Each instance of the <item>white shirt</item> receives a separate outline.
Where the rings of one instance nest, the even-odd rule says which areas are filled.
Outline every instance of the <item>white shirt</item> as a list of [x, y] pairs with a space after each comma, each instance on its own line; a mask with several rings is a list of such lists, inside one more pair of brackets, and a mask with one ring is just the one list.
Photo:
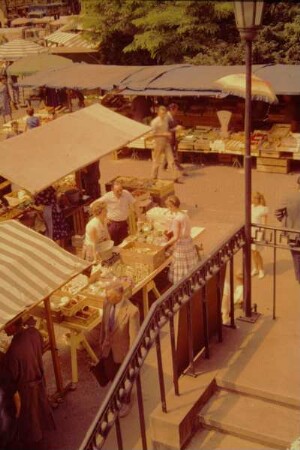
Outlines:
[[268, 214], [268, 207], [261, 205], [253, 205], [252, 203], [251, 208], [251, 219], [252, 223], [261, 224], [262, 224], [262, 218]]
[[175, 234], [177, 229], [179, 229], [179, 238], [185, 239], [190, 237], [191, 228], [190, 221], [188, 215], [181, 211], [177, 211], [172, 221], [171, 228], [170, 232], [171, 231]]
[[117, 198], [113, 191], [109, 191], [99, 199], [103, 201], [107, 204], [107, 216], [108, 220], [115, 221], [123, 221], [127, 220], [129, 213], [129, 208], [135, 201], [135, 199], [129, 191], [122, 189], [122, 193], [120, 198]]
[[159, 134], [164, 133], [169, 131], [169, 119], [167, 115], [163, 118], [162, 118], [158, 116], [151, 121], [151, 127], [154, 135], [155, 143], [156, 146], [164, 145], [169, 142], [169, 138], [167, 137], [156, 136], [156, 134]]
[[[87, 223], [85, 233], [85, 239], [84, 244], [89, 245], [96, 244], [105, 240], [109, 240], [110, 238], [107, 228], [106, 224], [103, 224], [99, 218], [98, 217], [94, 217]], [[95, 231], [96, 238], [95, 242], [90, 234]]]

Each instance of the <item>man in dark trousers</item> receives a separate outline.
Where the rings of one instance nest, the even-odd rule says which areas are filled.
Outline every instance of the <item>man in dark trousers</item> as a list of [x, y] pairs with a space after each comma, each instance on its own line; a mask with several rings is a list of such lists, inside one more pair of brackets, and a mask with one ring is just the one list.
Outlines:
[[[282, 199], [280, 206], [281, 207], [274, 212], [279, 221], [283, 221], [285, 227], [299, 231], [300, 231], [300, 177], [298, 177], [297, 182], [297, 190], [289, 194], [289, 195]], [[294, 249], [291, 245], [291, 252], [293, 260], [295, 272], [296, 279], [300, 284], [300, 236], [296, 241], [296, 245], [299, 249]]]
[[8, 336], [14, 336], [5, 356], [4, 365], [8, 372], [15, 387], [15, 391], [18, 392], [20, 400], [20, 412], [18, 422], [19, 437], [24, 449], [25, 450], [41, 450], [45, 449], [44, 430], [53, 430], [55, 427], [52, 412], [48, 400], [46, 390], [42, 357], [43, 349], [43, 342], [42, 337], [38, 330], [33, 327], [24, 328], [22, 324], [22, 318], [6, 326], [5, 330]]
[[[119, 368], [133, 343], [137, 335], [140, 324], [138, 308], [131, 303], [124, 295], [124, 289], [121, 283], [117, 282], [113, 285], [109, 286], [106, 290], [106, 301], [104, 304], [102, 321], [100, 335], [100, 358], [102, 358], [106, 377], [108, 380], [112, 381], [117, 373]], [[124, 417], [130, 412], [130, 395], [128, 395], [124, 402], [125, 402], [120, 411], [120, 417]]]

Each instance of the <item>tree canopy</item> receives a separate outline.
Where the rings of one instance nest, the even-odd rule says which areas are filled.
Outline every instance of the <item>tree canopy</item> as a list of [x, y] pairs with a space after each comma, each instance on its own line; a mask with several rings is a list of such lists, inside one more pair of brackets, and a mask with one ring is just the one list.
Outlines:
[[[82, 19], [87, 38], [100, 44], [99, 53], [101, 62], [113, 64], [167, 64], [188, 62], [195, 64], [243, 64], [243, 44], [235, 25], [233, 2], [185, 0], [86, 0], [89, 9]], [[253, 62], [257, 64], [270, 63], [300, 63], [300, 3], [290, 1], [276, 2], [265, 2], [262, 30], [258, 34], [253, 47]]]

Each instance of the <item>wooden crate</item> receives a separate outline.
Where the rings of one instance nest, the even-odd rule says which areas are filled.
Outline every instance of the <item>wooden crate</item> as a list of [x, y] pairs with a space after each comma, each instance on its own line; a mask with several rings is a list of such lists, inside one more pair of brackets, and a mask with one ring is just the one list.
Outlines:
[[[135, 242], [130, 242], [120, 249], [120, 253], [121, 261], [125, 264], [129, 265], [139, 263], [147, 265], [153, 270], [160, 266], [164, 261], [166, 257], [165, 255], [165, 251], [163, 247], [157, 246], [151, 244]], [[149, 253], [147, 253], [147, 249], [149, 249]]]
[[288, 159], [276, 158], [269, 158], [259, 157], [261, 158], [257, 158], [257, 170], [261, 172], [280, 173], [286, 174], [289, 173], [290, 169], [290, 160]]

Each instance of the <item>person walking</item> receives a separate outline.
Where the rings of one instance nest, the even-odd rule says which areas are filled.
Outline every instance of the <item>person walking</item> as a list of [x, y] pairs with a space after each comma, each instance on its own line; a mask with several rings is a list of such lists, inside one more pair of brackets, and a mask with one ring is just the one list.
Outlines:
[[[131, 303], [124, 295], [124, 288], [121, 283], [116, 282], [106, 288], [106, 299], [104, 303], [102, 320], [100, 332], [100, 359], [102, 359], [105, 375], [109, 381], [113, 380], [136, 337], [140, 326], [139, 309]], [[131, 396], [129, 392], [125, 397], [123, 406], [120, 411], [120, 417], [124, 417], [129, 413]]]
[[[251, 222], [255, 224], [261, 225], [265, 225], [267, 221], [268, 208], [267, 208], [264, 196], [260, 192], [256, 192], [252, 195], [251, 214]], [[253, 268], [250, 276], [254, 276], [258, 275], [258, 278], [261, 279], [265, 276], [263, 263], [263, 259], [261, 254], [262, 246], [257, 245], [253, 242], [251, 245], [251, 250], [253, 262]], [[254, 234], [252, 237], [255, 238]]]
[[42, 356], [43, 352], [43, 340], [41, 335], [37, 329], [33, 327], [23, 328], [22, 319], [18, 319], [14, 322], [9, 324], [5, 327], [5, 331], [8, 336], [13, 336], [11, 343], [4, 358], [4, 365], [8, 372], [15, 387], [15, 392], [18, 392], [20, 400], [20, 408], [18, 422], [18, 427], [19, 437], [24, 449], [29, 450], [42, 450], [46, 448], [44, 436], [44, 431], [56, 429], [50, 405], [47, 397]]
[[122, 184], [118, 180], [114, 180], [112, 187], [112, 190], [106, 193], [97, 200], [91, 204], [91, 206], [100, 201], [105, 202], [107, 206], [107, 223], [109, 234], [115, 245], [119, 245], [128, 235], [128, 219], [130, 212], [130, 207], [134, 205], [136, 201], [130, 192], [123, 188]]
[[179, 109], [178, 105], [175, 103], [171, 103], [168, 108], [168, 112], [167, 114], [169, 122], [169, 130], [171, 134], [170, 143], [172, 150], [175, 164], [176, 168], [180, 171], [182, 171], [182, 175], [186, 175], [186, 173], [184, 173], [184, 169], [181, 165], [179, 161], [178, 150], [178, 143], [176, 133], [176, 131], [180, 130], [183, 128], [179, 122], [177, 117]]
[[157, 179], [160, 165], [164, 166], [163, 165], [166, 158], [168, 166], [171, 169], [174, 182], [181, 183], [179, 180], [179, 174], [175, 164], [175, 162], [172, 150], [170, 143], [171, 138], [171, 134], [169, 124], [169, 120], [167, 114], [167, 110], [165, 106], [159, 106], [156, 119], [155, 117], [151, 122], [151, 126], [154, 140], [154, 147], [152, 153], [152, 165], [151, 176], [153, 179]]
[[[279, 208], [275, 212], [277, 219], [281, 221], [284, 220], [284, 226], [288, 228], [296, 230], [300, 232], [300, 185], [300, 177], [298, 177], [297, 182], [297, 190], [291, 193], [287, 196], [282, 199]], [[300, 250], [298, 250], [291, 245], [291, 253], [293, 260], [294, 267], [296, 280], [300, 283]], [[295, 243], [297, 247], [300, 247], [300, 234], [299, 232], [298, 238]]]
[[199, 257], [196, 248], [190, 235], [191, 229], [190, 220], [187, 214], [180, 209], [180, 201], [178, 197], [174, 195], [170, 195], [166, 200], [166, 206], [173, 214], [173, 218], [169, 229], [166, 234], [169, 239], [166, 247], [170, 247], [174, 245], [169, 273], [169, 278], [171, 282], [176, 283], [179, 281], [192, 270], [199, 261]]

